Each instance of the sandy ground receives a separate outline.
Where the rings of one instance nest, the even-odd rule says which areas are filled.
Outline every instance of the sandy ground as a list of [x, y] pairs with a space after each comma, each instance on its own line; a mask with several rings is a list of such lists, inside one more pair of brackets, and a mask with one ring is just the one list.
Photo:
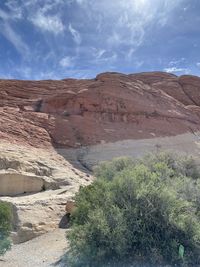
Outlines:
[[27, 242], [16, 245], [13, 245], [12, 249], [5, 254], [5, 256], [0, 258], [0, 267], [48, 267], [53, 266], [57, 267], [66, 266], [61, 260], [63, 256], [66, 251], [67, 245], [67, 241], [65, 237], [66, 229], [58, 229], [48, 233]]

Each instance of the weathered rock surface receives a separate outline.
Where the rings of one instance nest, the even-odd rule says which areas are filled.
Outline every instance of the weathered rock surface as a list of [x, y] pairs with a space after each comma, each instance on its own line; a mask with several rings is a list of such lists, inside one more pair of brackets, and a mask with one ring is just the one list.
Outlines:
[[80, 187], [89, 184], [92, 180], [93, 177], [76, 169], [52, 149], [46, 150], [37, 148], [20, 146], [2, 142], [0, 148], [0, 200], [11, 203], [13, 210], [13, 230], [12, 237], [14, 243], [21, 243], [54, 229], [58, 227], [61, 220], [66, 213], [65, 208], [67, 200], [71, 200]]
[[161, 151], [168, 151], [179, 155], [188, 156], [192, 156], [200, 165], [200, 133], [196, 132], [197, 133], [187, 133], [174, 136], [164, 137], [157, 137], [145, 139], [135, 140], [125, 140], [114, 142], [99, 144], [88, 147], [79, 148], [73, 149], [60, 150], [60, 153], [74, 165], [79, 161], [85, 167], [91, 171], [95, 166], [104, 161], [109, 161], [117, 157], [124, 157], [124, 156], [136, 158], [141, 157], [148, 153], [155, 153]]
[[60, 81], [30, 81], [0, 80], [0, 138], [8, 141], [25, 144], [29, 144], [35, 147], [49, 147], [52, 145], [59, 147], [78, 147], [82, 145], [91, 145], [103, 142], [110, 142], [128, 139], [150, 138], [153, 131], [156, 136], [166, 136], [180, 134], [191, 130], [196, 131], [199, 127], [199, 112], [190, 106], [200, 107], [200, 78], [193, 76], [184, 76], [178, 77], [172, 74], [157, 72], [146, 73], [126, 75], [117, 73], [106, 73], [98, 75], [95, 79], [87, 80], [82, 80], [68, 79]]

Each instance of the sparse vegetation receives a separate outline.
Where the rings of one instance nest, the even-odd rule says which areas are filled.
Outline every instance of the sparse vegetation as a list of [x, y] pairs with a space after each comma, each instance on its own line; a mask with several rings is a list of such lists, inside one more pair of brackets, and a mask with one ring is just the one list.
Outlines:
[[75, 198], [76, 204], [76, 208], [72, 216], [72, 225], [71, 232], [67, 235], [70, 242], [70, 248], [67, 259], [69, 265], [78, 267], [87, 266], [91, 267], [100, 266], [145, 266], [158, 266], [167, 264], [171, 266], [198, 266], [200, 263], [200, 199], [200, 171], [192, 158], [182, 158], [164, 153], [156, 155], [149, 155], [139, 160], [135, 160], [128, 158], [115, 159], [114, 161], [101, 164], [95, 171], [97, 179], [92, 185], [81, 189]]
[[11, 242], [9, 238], [11, 227], [11, 210], [10, 206], [6, 203], [4, 202], [0, 202], [0, 256], [4, 254], [5, 254], [6, 251], [11, 248]]

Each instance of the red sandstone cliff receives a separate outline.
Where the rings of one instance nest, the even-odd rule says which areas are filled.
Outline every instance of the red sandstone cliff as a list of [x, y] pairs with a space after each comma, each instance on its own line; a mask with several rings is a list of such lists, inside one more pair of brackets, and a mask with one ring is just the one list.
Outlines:
[[190, 131], [196, 131], [200, 129], [200, 78], [193, 76], [184, 76], [178, 77], [172, 74], [160, 72], [153, 72], [151, 73], [145, 73], [126, 75], [118, 73], [106, 73], [98, 75], [95, 79], [85, 80], [66, 79], [61, 81], [34, 81], [0, 80], [0, 138], [7, 141], [31, 145], [37, 147], [47, 147], [51, 145], [65, 147], [77, 147], [81, 145], [88, 145], [105, 142], [127, 139], [150, 138], [156, 136], [165, 136], [174, 135]]

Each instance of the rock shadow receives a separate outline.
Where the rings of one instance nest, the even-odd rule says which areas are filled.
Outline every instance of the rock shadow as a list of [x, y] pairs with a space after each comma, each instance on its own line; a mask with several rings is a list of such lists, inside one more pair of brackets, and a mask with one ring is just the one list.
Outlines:
[[58, 228], [64, 229], [68, 229], [70, 225], [70, 214], [68, 213], [69, 214], [65, 214], [61, 219], [58, 226], [60, 227]]

